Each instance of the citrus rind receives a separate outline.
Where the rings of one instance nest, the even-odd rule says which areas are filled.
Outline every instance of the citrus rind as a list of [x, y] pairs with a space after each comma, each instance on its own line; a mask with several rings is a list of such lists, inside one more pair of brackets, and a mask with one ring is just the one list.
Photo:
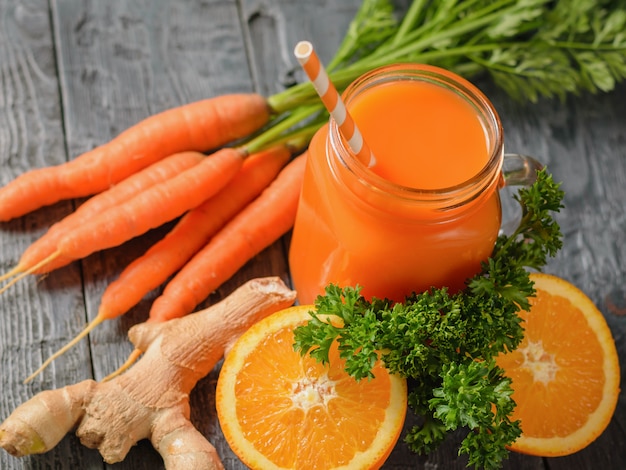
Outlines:
[[[303, 324], [311, 318], [310, 311], [315, 307], [308, 305], [303, 306], [295, 306], [273, 314], [254, 325], [239, 338], [224, 360], [217, 384], [216, 399], [219, 422], [225, 437], [232, 451], [250, 468], [267, 470], [288, 468], [279, 466], [258, 449], [246, 436], [241, 424], [242, 417], [238, 417], [236, 390], [237, 374], [244, 366], [249, 356], [255, 353], [257, 346], [267, 338], [268, 334], [286, 328], [294, 329], [298, 324]], [[362, 451], [357, 451], [347, 465], [331, 467], [335, 469], [368, 469], [379, 468], [389, 456], [401, 433], [406, 413], [407, 403], [407, 389], [406, 380], [390, 373], [390, 396], [389, 405], [385, 411], [385, 417], [371, 445]], [[322, 441], [321, 446], [328, 446], [333, 444]], [[300, 353], [293, 351], [294, 356]], [[328, 450], [320, 448], [320, 452]]]
[[[530, 277], [539, 295], [543, 291], [553, 296], [560, 297], [567, 299], [582, 312], [589, 327], [599, 342], [603, 355], [604, 384], [597, 407], [589, 413], [588, 418], [584, 424], [570, 434], [562, 436], [533, 436], [524, 433], [524, 423], [521, 419], [522, 434], [509, 448], [514, 451], [530, 455], [548, 457], [565, 456], [580, 451], [598, 438], [610, 423], [618, 401], [620, 390], [620, 372], [619, 359], [612, 334], [603, 315], [591, 300], [579, 289], [565, 280], [552, 275], [540, 273], [532, 273]], [[566, 328], [569, 325], [554, 325], [553, 329]], [[515, 379], [511, 385], [515, 391]]]

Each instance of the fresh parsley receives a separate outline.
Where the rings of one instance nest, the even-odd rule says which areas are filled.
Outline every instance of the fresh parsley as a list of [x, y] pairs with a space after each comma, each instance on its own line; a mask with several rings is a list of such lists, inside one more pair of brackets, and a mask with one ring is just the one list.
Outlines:
[[[520, 190], [515, 197], [523, 210], [518, 227], [512, 234], [499, 236], [491, 257], [483, 263], [481, 272], [468, 281], [465, 290], [450, 294], [445, 287], [411, 294], [402, 304], [376, 298], [368, 300], [361, 296], [359, 287], [328, 285], [325, 294], [315, 299], [316, 310], [308, 323], [296, 329], [294, 348], [302, 354], [308, 354], [322, 362], [328, 362], [330, 345], [337, 339], [341, 357], [346, 360], [346, 370], [358, 380], [371, 377], [373, 365], [380, 358], [389, 370], [409, 379], [409, 408], [424, 421], [406, 435], [406, 443], [417, 453], [431, 452], [453, 431], [461, 428], [469, 430], [458, 452], [468, 454], [470, 465], [487, 469], [498, 468], [507, 454], [506, 446], [520, 435], [519, 423], [510, 419], [514, 406], [510, 381], [493, 359], [502, 352], [514, 350], [523, 338], [523, 325], [517, 312], [529, 306], [527, 299], [535, 294], [528, 269], [541, 269], [561, 247], [563, 234], [551, 214], [562, 207], [563, 192], [547, 171], [543, 169], [537, 172], [537, 180], [532, 186]], [[340, 319], [339, 326], [326, 321], [324, 315], [332, 315]]]

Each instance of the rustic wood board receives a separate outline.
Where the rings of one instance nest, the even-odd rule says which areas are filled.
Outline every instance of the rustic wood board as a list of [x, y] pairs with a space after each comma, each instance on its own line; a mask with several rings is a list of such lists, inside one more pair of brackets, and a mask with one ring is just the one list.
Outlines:
[[[4, 184], [27, 169], [60, 163], [105, 142], [143, 117], [176, 105], [224, 93], [256, 91], [268, 96], [303, 78], [291, 56], [293, 45], [300, 39], [312, 39], [324, 61], [331, 57], [358, 5], [359, 1], [257, 0], [187, 0], [178, 2], [139, 0], [101, 2], [70, 0], [0, 1], [0, 184]], [[564, 102], [544, 101], [534, 105], [514, 103], [486, 80], [478, 83], [493, 100], [503, 120], [508, 151], [530, 153], [549, 165], [556, 179], [564, 182], [566, 209], [558, 216], [565, 235], [564, 249], [547, 270], [570, 280], [587, 292], [605, 314], [615, 336], [622, 364], [626, 364], [626, 209], [626, 85], [607, 95], [571, 97]], [[100, 379], [121, 365], [132, 348], [125, 335], [129, 327], [145, 319], [152, 296], [123, 318], [101, 325], [93, 334], [62, 357], [34, 381], [25, 386], [21, 381], [95, 316], [102, 291], [132, 259], [165, 233], [166, 227], [151, 232], [127, 245], [91, 256], [43, 278], [26, 279], [0, 297], [0, 357], [1, 373], [0, 420], [37, 392], [89, 378]], [[52, 452], [19, 460], [0, 452], [1, 469], [153, 469], [164, 468], [161, 459], [148, 443], [142, 441], [121, 464], [105, 465], [97, 452], [83, 448], [74, 436], [68, 436]], [[577, 455], [547, 461], [513, 454], [504, 468], [626, 469], [626, 456], [619, 449], [626, 436], [626, 405], [623, 393], [613, 422], [599, 440]], [[71, 211], [80, 201], [63, 202], [0, 225], [0, 266], [4, 272], [17, 262], [20, 253], [52, 223]], [[215, 370], [192, 393], [192, 421], [216, 446], [228, 469], [243, 469], [222, 438], [214, 410]], [[205, 302], [204, 306], [219, 300], [248, 278], [276, 274], [289, 281], [286, 259], [288, 235], [255, 258]], [[454, 439], [432, 456], [413, 457], [403, 444], [399, 444], [384, 468], [400, 470], [418, 468], [465, 469], [466, 460], [457, 457]]]

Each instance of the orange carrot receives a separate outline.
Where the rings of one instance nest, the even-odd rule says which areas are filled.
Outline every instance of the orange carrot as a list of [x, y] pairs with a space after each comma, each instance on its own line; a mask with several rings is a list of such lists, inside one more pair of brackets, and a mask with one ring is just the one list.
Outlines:
[[110, 284], [103, 294], [97, 316], [73, 339], [47, 359], [42, 365], [27, 381], [42, 371], [54, 360], [70, 349], [102, 322], [122, 315], [139, 302], [148, 292], [162, 284], [170, 276], [178, 270], [222, 227], [270, 184], [292, 154], [287, 146], [282, 145], [248, 156], [236, 176], [217, 194], [183, 216], [167, 235], [124, 269], [116, 281]]
[[103, 212], [86, 223], [76, 227], [59, 240], [56, 251], [47, 258], [18, 275], [0, 289], [0, 294], [28, 274], [49, 272], [49, 266], [59, 267], [98, 251], [120, 245], [129, 240], [178, 217], [216, 194], [234, 177], [241, 167], [245, 152], [239, 149], [223, 148], [205, 159], [195, 166], [162, 183], [155, 185], [140, 193], [123, 204]]
[[227, 186], [216, 195], [185, 215], [165, 237], [154, 245], [143, 255], [130, 264], [120, 275], [118, 279], [109, 285], [103, 294], [98, 315], [108, 319], [121, 315], [135, 305], [149, 292], [165, 282], [170, 276], [183, 267], [188, 260], [208, 242], [210, 238], [269, 185], [290, 157], [290, 152], [286, 146], [280, 146], [248, 157], [240, 171]]
[[[20, 273], [39, 263], [56, 251], [59, 240], [67, 233], [75, 227], [83, 224], [100, 213], [110, 208], [118, 205], [157, 183], [163, 182], [199, 163], [206, 156], [198, 152], [182, 152], [167, 157], [132, 175], [109, 189], [94, 196], [79, 206], [77, 210], [51, 226], [43, 236], [34, 242], [25, 250], [16, 266], [8, 272], [0, 277], [0, 281]], [[48, 263], [48, 271], [60, 266], [59, 261]]]
[[85, 153], [75, 159], [60, 165], [30, 170], [0, 189], [0, 221], [6, 221], [63, 199], [82, 197], [100, 192], [166, 156], [183, 151], [203, 151], [212, 150], [231, 141], [248, 135], [259, 128], [268, 121], [270, 112], [265, 98], [256, 94], [231, 94], [191, 103], [153, 115], [131, 127], [106, 144]]
[[[215, 289], [228, 279], [250, 259], [279, 238], [293, 226], [302, 182], [306, 157], [306, 153], [294, 160], [284, 168], [274, 182], [258, 197], [216, 234], [207, 245], [194, 256], [179, 272], [166, 287], [162, 295], [156, 299], [151, 308], [147, 322], [160, 322], [183, 316], [189, 313]], [[140, 348], [135, 348], [123, 365], [103, 380], [108, 381], [121, 374], [131, 367], [143, 352]]]
[[239, 270], [247, 261], [277, 240], [293, 226], [301, 187], [306, 153], [295, 159], [285, 167], [271, 185], [212, 238], [210, 242], [187, 263], [166, 286], [162, 294], [155, 300], [149, 313], [150, 321], [162, 321], [188, 314], [212, 292]]

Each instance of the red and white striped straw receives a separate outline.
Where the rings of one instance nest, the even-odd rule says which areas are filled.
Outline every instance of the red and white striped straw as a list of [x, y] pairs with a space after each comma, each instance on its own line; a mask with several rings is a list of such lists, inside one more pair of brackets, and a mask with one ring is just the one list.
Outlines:
[[295, 46], [294, 54], [329, 113], [338, 125], [339, 131], [346, 140], [350, 149], [360, 161], [371, 167], [375, 162], [375, 157], [365, 142], [355, 122], [348, 112], [345, 105], [323, 66], [312, 45], [309, 41], [301, 41]]

